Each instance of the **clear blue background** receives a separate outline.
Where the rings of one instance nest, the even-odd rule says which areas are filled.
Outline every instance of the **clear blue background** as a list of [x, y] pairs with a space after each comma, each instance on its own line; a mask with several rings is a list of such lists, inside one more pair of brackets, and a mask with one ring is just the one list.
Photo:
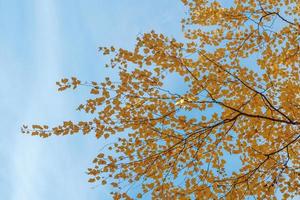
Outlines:
[[28, 124], [37, 123], [54, 125], [64, 120], [78, 119], [82, 116], [74, 110], [84, 97], [73, 92], [58, 93], [54, 82], [64, 77], [77, 76], [84, 80], [100, 80], [108, 74], [103, 68], [104, 60], [97, 52], [97, 47], [105, 45], [115, 45], [126, 48], [132, 47], [138, 34], [152, 30], [176, 37], [181, 37], [180, 19], [184, 14], [184, 8], [179, 0], [44, 0], [0, 0], [0, 114], [0, 199], [10, 200], [56, 200], [109, 199], [110, 188], [99, 186], [93, 189], [87, 182], [88, 177], [85, 173], [95, 155], [99, 152], [100, 147], [104, 145], [105, 141], [96, 140], [92, 135], [86, 136], [77, 135], [70, 137], [54, 137], [47, 139], [43, 139], [20, 134], [20, 128], [22, 124]]

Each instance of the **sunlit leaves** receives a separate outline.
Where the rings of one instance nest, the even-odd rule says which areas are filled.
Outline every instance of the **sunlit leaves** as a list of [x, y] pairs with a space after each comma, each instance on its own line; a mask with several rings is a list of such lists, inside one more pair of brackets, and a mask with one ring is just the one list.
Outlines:
[[93, 133], [97, 139], [113, 141], [93, 161], [94, 166], [88, 169], [89, 182], [94, 183], [108, 184], [115, 189], [112, 194], [115, 199], [132, 199], [150, 196], [154, 199], [243, 199], [252, 197], [259, 199], [275, 199], [276, 191], [280, 191], [285, 199], [299, 195], [299, 152], [300, 100], [299, 11], [299, 2], [294, 0], [286, 1], [262, 0], [243, 0], [230, 2], [198, 0], [184, 0], [189, 15], [182, 22], [186, 41], [179, 41], [153, 31], [140, 35], [133, 50], [111, 47], [102, 47], [98, 50], [110, 58], [110, 63], [105, 66], [119, 71], [117, 81], [108, 76], [101, 82], [95, 81], [87, 82], [81, 81], [74, 77], [61, 79], [57, 84], [60, 91], [81, 86], [90, 93], [85, 102], [78, 106], [78, 110], [90, 115], [90, 120], [77, 122], [67, 121], [55, 127], [37, 125], [21, 127], [23, 132], [43, 137], [81, 133], [86, 134]]

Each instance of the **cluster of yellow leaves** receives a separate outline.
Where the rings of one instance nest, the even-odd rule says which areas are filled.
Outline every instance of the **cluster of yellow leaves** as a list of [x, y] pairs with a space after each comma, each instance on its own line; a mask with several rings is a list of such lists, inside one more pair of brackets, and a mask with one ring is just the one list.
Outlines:
[[[251, 197], [258, 199], [276, 199], [276, 188], [282, 193], [283, 200], [300, 195], [299, 146], [300, 130], [300, 58], [299, 54], [300, 36], [300, 4], [298, 0], [236, 0], [226, 4], [222, 1], [194, 0], [182, 0], [189, 11], [189, 16], [182, 21], [186, 41], [181, 42], [154, 31], [144, 34], [138, 38], [134, 50], [117, 49], [113, 47], [103, 47], [99, 49], [103, 54], [112, 57], [108, 67], [118, 67], [120, 79], [114, 82], [107, 78], [102, 82], [87, 82], [83, 83], [76, 78], [64, 79], [57, 83], [60, 91], [81, 85], [87, 87], [94, 98], [90, 98], [77, 108], [93, 115], [90, 121], [76, 123], [69, 121], [51, 129], [46, 126], [33, 125], [32, 128], [23, 127], [24, 132], [46, 137], [52, 134], [63, 135], [81, 132], [85, 134], [93, 132], [97, 138], [105, 138], [114, 137], [112, 145], [107, 148], [112, 152], [105, 154], [101, 153], [93, 160], [94, 166], [88, 169], [88, 173], [91, 177], [89, 182], [109, 183], [115, 190], [112, 194], [115, 199], [143, 198], [146, 194], [155, 199], [243, 199]], [[140, 193], [135, 194], [129, 189], [133, 186], [139, 188]], [[168, 86], [169, 79], [173, 79], [173, 86]], [[236, 167], [232, 169], [233, 162]]]

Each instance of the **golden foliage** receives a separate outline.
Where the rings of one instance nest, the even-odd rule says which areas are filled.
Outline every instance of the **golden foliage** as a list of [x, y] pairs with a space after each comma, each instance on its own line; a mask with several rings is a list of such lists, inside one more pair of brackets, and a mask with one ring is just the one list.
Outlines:
[[[106, 67], [117, 68], [119, 73], [118, 80], [112, 81], [109, 77], [102, 82], [83, 83], [76, 78], [64, 79], [57, 83], [60, 91], [73, 87], [86, 86], [94, 97], [88, 100], [77, 108], [91, 114], [91, 120], [78, 122], [66, 121], [61, 125], [50, 129], [46, 126], [34, 125], [30, 128], [24, 127], [23, 131], [46, 138], [52, 134], [59, 135], [74, 134], [80, 132], [84, 134], [94, 133], [97, 138], [113, 138], [113, 144], [108, 148], [112, 153], [100, 153], [93, 161], [94, 167], [87, 170], [92, 182], [109, 183], [116, 189], [112, 194], [115, 199], [143, 198], [146, 194], [154, 199], [244, 199], [248, 197], [259, 199], [276, 199], [276, 191], [281, 191], [283, 200], [299, 195], [299, 189], [300, 86], [300, 58], [299, 54], [300, 36], [300, 0], [236, 0], [232, 2], [200, 0], [182, 0], [189, 12], [189, 16], [181, 21], [186, 40], [183, 42], [152, 31], [139, 37], [133, 51], [111, 47], [103, 47], [99, 49], [103, 54], [111, 57], [111, 63]], [[130, 187], [139, 188], [140, 193], [136, 194], [131, 193]], [[173, 86], [167, 86], [172, 78]]]

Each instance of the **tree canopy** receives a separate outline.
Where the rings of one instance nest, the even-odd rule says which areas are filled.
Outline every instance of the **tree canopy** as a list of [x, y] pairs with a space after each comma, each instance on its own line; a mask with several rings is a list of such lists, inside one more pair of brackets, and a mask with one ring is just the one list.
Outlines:
[[99, 51], [112, 60], [105, 66], [118, 71], [118, 78], [108, 77], [101, 81], [82, 81], [75, 77], [63, 79], [57, 83], [59, 91], [70, 89], [89, 89], [91, 94], [83, 104], [79, 105], [78, 110], [85, 112], [91, 117], [89, 121], [65, 121], [60, 125], [50, 128], [46, 125], [23, 126], [23, 132], [42, 137], [82, 133], [87, 134], [94, 134], [97, 139], [111, 138], [112, 144], [107, 147], [109, 153], [99, 152], [88, 172], [90, 176], [89, 182], [109, 184], [114, 188], [112, 194], [115, 199], [125, 199], [149, 197], [156, 199], [245, 199], [250, 197], [256, 199], [277, 199], [279, 194], [284, 200], [300, 195], [299, 145], [300, 129], [300, 58], [299, 54], [300, 36], [300, 0], [236, 0], [232, 1], [192, 0], [182, 0], [188, 12], [186, 18], [182, 19], [182, 30], [186, 39], [180, 41], [154, 31], [145, 33], [137, 38], [134, 49], [130, 50], [113, 47], [100, 47]]

